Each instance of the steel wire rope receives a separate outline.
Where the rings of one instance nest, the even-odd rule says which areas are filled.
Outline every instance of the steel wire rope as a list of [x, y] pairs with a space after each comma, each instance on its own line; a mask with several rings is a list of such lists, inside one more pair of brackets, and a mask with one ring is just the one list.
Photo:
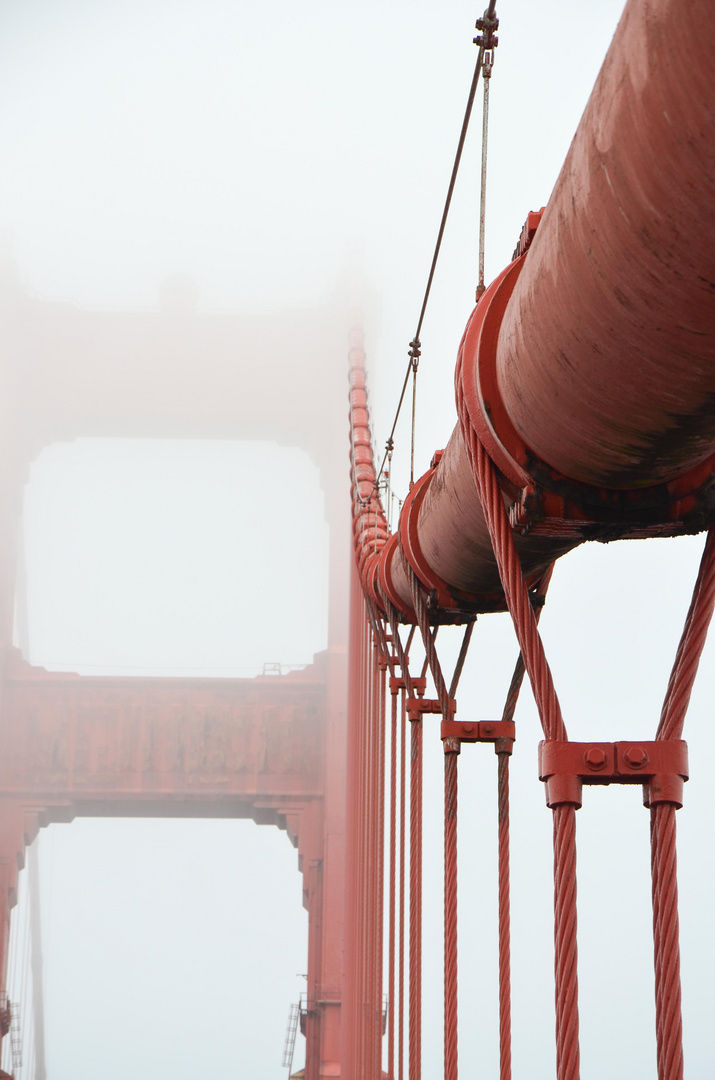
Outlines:
[[[458, 983], [457, 960], [458, 926], [457, 893], [458, 867], [457, 823], [459, 738], [451, 737], [443, 740], [444, 762], [444, 1080], [458, 1080]], [[425, 650], [425, 665], [422, 673], [429, 666], [438, 697], [443, 719], [451, 718], [453, 701], [466, 658], [474, 626], [473, 621], [466, 626], [449, 689], [446, 684], [436, 648], [437, 625], [431, 633], [424, 591], [410, 567], [408, 577], [413, 603]]]
[[390, 685], [390, 783], [389, 852], [388, 919], [388, 1009], [387, 1026], [388, 1048], [387, 1054], [388, 1070], [388, 1080], [395, 1080], [395, 1008], [396, 932], [397, 902], [396, 898], [397, 878], [396, 858], [397, 848], [397, 747], [398, 725], [398, 701], [399, 687]]
[[[410, 719], [410, 733], [409, 850], [409, 929], [408, 1034], [408, 1080], [421, 1080], [421, 998], [422, 976], [422, 738], [422, 723], [418, 713], [418, 719]], [[407, 654], [400, 638], [397, 613], [390, 602], [385, 601], [392, 634], [408, 696], [414, 697], [414, 684], [410, 674]], [[407, 640], [411, 643], [413, 630]]]
[[[468, 96], [435, 246], [415, 332], [409, 346], [409, 359], [389, 436], [386, 441], [384, 454], [374, 484], [374, 491], [378, 488], [388, 456], [393, 450], [395, 433], [411, 374], [413, 375], [413, 411], [414, 407], [414, 383], [421, 353], [420, 337], [444, 235], [471, 117], [478, 84], [483, 67], [485, 54], [490, 52], [497, 43], [495, 32], [498, 27], [496, 15], [496, 0], [490, 0], [483, 16], [477, 22], [477, 28], [484, 32], [473, 41], [479, 48]], [[414, 460], [414, 415], [413, 417], [411, 459]]]
[[489, 92], [493, 63], [493, 50], [484, 50], [482, 79], [483, 90], [482, 136], [481, 143], [481, 169], [480, 202], [479, 238], [478, 251], [478, 283], [476, 291], [477, 302], [485, 290], [484, 275], [486, 204], [488, 129], [489, 111]]
[[398, 1080], [404, 1080], [405, 1050], [405, 951], [407, 921], [406, 916], [407, 884], [406, 841], [408, 800], [406, 778], [406, 724], [406, 697], [415, 694], [409, 669], [408, 656], [416, 627], [412, 625], [405, 644], [401, 641], [397, 612], [387, 599], [385, 604], [393, 642], [404, 685], [400, 687], [400, 761], [399, 774], [400, 796], [399, 831], [399, 917], [397, 974], [398, 984], [398, 1036], [397, 1040]]
[[[493, 547], [505, 595], [536, 702], [545, 738], [567, 741], [567, 734], [553, 680], [538, 627], [496, 475], [490, 459], [472, 427], [461, 387], [461, 372], [458, 366], [456, 382], [458, 414], [468, 456]], [[561, 804], [553, 808], [555, 972], [557, 1080], [578, 1080], [580, 1068], [577, 958], [576, 853], [575, 808], [574, 804]]]
[[[683, 1080], [683, 1059], [676, 838], [676, 805], [672, 802], [658, 802], [651, 806], [650, 817], [654, 961], [656, 989], [656, 1029], [658, 1074], [659, 1080]], [[708, 532], [691, 601], [669, 679], [656, 737], [657, 741], [681, 739], [687, 709], [715, 604], [715, 528]]]
[[[505, 745], [500, 747], [499, 743], [507, 740], [498, 740], [495, 747], [498, 759], [497, 800], [498, 816], [498, 951], [499, 997], [500, 1071], [500, 1080], [512, 1080], [511, 1048], [511, 944], [510, 911], [510, 833], [509, 780], [511, 748]], [[502, 712], [502, 722], [513, 720], [525, 672], [523, 654], [519, 652]], [[537, 624], [543, 610], [543, 604], [553, 572], [553, 563], [542, 576], [531, 596]]]

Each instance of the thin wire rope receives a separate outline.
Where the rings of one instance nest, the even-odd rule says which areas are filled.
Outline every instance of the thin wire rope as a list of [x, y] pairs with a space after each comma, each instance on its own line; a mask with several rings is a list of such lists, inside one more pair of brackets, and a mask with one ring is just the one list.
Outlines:
[[[415, 333], [410, 344], [410, 356], [393, 422], [386, 444], [386, 449], [375, 482], [376, 490], [383, 472], [388, 454], [394, 446], [394, 437], [414, 361], [413, 351], [417, 351], [419, 357], [420, 337], [433, 282], [444, 234], [473, 108], [477, 88], [483, 65], [484, 55], [488, 50], [483, 41], [479, 48], [466, 105], [459, 138], [432, 259]], [[482, 19], [492, 24], [495, 18], [496, 0], [490, 0]]]
[[414, 482], [415, 435], [416, 419], [416, 401], [417, 379], [417, 363], [414, 359], [412, 362], [412, 404], [411, 427], [410, 460], [410, 480], [409, 485], [411, 490]]
[[489, 108], [489, 92], [493, 62], [493, 52], [485, 50], [483, 62], [483, 103], [482, 126], [480, 205], [478, 268], [478, 284], [476, 292], [476, 298], [478, 301], [485, 290], [484, 266], [485, 258], [485, 231], [486, 209], [487, 165], [488, 130]]
[[396, 871], [397, 841], [397, 747], [398, 725], [398, 699], [399, 689], [391, 686], [390, 766], [390, 789], [389, 848], [388, 977], [388, 1010], [387, 1025], [388, 1047], [388, 1079], [394, 1080], [395, 1074], [395, 989], [396, 957], [397, 877]]

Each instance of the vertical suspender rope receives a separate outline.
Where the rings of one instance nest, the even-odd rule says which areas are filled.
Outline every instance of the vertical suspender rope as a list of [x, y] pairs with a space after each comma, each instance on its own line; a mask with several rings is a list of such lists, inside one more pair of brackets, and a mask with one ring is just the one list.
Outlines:
[[[410, 840], [409, 863], [409, 974], [408, 997], [409, 1030], [408, 1047], [408, 1080], [421, 1080], [421, 992], [422, 986], [421, 959], [422, 907], [422, 721], [419, 712], [416, 719], [410, 716]], [[397, 613], [388, 601], [387, 607], [393, 640], [408, 695], [413, 696], [413, 686], [406, 654], [399, 636]], [[404, 827], [404, 810], [401, 814], [401, 835]], [[401, 903], [404, 898], [401, 881]]]
[[384, 850], [385, 828], [385, 719], [387, 661], [384, 653], [379, 660], [378, 683], [377, 774], [376, 778], [378, 802], [377, 857], [376, 861], [378, 890], [376, 909], [378, 921], [375, 963], [377, 980], [375, 1000], [378, 1010], [377, 1022], [378, 1036], [376, 1040], [376, 1076], [382, 1077], [382, 1042], [383, 1020], [382, 968], [384, 925], [384, 873], [385, 867]]
[[406, 699], [405, 690], [401, 688], [400, 695], [400, 806], [399, 829], [399, 927], [398, 966], [398, 1080], [404, 1080], [404, 1044], [405, 1022], [404, 1008], [405, 1000], [405, 956], [406, 872], [405, 849], [406, 823]]
[[[495, 747], [498, 757], [498, 778], [497, 791], [498, 813], [498, 882], [499, 996], [500, 1072], [500, 1080], [511, 1080], [512, 1074], [511, 1055], [511, 941], [510, 928], [510, 826], [509, 803], [509, 765], [512, 747], [506, 745], [506, 740], [498, 740]], [[502, 721], [513, 721], [516, 707], [525, 672], [523, 657], [520, 651], [502, 712]], [[553, 563], [542, 576], [532, 596], [537, 624], [543, 609], [543, 604], [553, 572]]]
[[[458, 376], [456, 381], [458, 411], [467, 451], [491, 538], [505, 595], [546, 738], [565, 740], [567, 735], [553, 681], [522, 572], [498, 482], [489, 458], [471, 426]], [[575, 809], [574, 804], [562, 804], [553, 808], [555, 977], [557, 1065], [557, 1080], [578, 1080], [580, 1074], [579, 1029], [578, 1013]]]
[[418, 713], [416, 718], [410, 717], [411, 742], [410, 761], [410, 896], [409, 931], [409, 1080], [421, 1080], [421, 1009], [422, 975], [421, 937], [422, 933], [422, 752], [422, 717]]
[[458, 786], [458, 760], [460, 752], [460, 739], [448, 738], [443, 741], [444, 759], [444, 1080], [458, 1080], [458, 1040], [457, 927], [457, 808]]
[[398, 700], [399, 690], [396, 685], [390, 685], [391, 714], [390, 731], [390, 779], [389, 864], [388, 913], [388, 1006], [387, 1027], [388, 1049], [387, 1059], [388, 1065], [388, 1080], [395, 1080], [395, 1004], [396, 940], [397, 876], [396, 872], [397, 834], [397, 755], [398, 733]]
[[[676, 805], [672, 802], [657, 802], [651, 806], [651, 852], [655, 975], [656, 979], [656, 1024], [659, 1080], [683, 1080], [682, 1025], [676, 843]], [[656, 739], [681, 739], [686, 712], [715, 603], [715, 530], [711, 529], [708, 534], [691, 603], [669, 681]]]
[[359, 826], [359, 845], [360, 901], [358, 914], [359, 928], [357, 963], [359, 970], [359, 986], [357, 1003], [358, 1017], [358, 1031], [356, 1065], [356, 1075], [365, 1075], [365, 1011], [367, 951], [364, 946], [366, 936], [364, 923], [368, 906], [368, 878], [364, 871], [366, 864], [366, 790], [367, 778], [366, 773], [367, 757], [366, 734], [369, 722], [370, 696], [369, 664], [368, 660], [369, 638], [369, 627], [367, 621], [364, 617], [361, 639], [361, 715], [365, 720], [360, 726], [360, 737]]
[[[457, 899], [457, 811], [459, 738], [448, 738], [443, 741], [444, 759], [444, 1080], [458, 1080], [458, 983], [457, 960], [458, 924]], [[429, 665], [437, 693], [443, 718], [447, 720], [451, 718], [453, 697], [462, 669], [473, 630], [467, 627], [458, 658], [451, 687], [448, 692], [435, 646], [436, 629], [431, 633], [424, 595], [420, 584], [410, 568], [408, 574], [412, 598], [426, 654], [426, 661]]]
[[510, 753], [497, 746], [498, 768], [498, 933], [500, 1080], [511, 1080], [511, 975], [510, 952], [510, 852], [509, 829], [509, 765]]
[[[406, 891], [406, 840], [407, 824], [406, 803], [407, 799], [406, 784], [406, 695], [413, 696], [414, 689], [410, 673], [407, 654], [412, 638], [411, 632], [406, 649], [401, 642], [397, 612], [387, 600], [386, 605], [393, 644], [404, 682], [404, 688], [401, 692], [400, 786], [399, 887], [400, 920], [399, 925], [398, 1020], [398, 1080], [404, 1080], [404, 1043], [405, 961]], [[421, 1018], [415, 1015], [413, 1004], [416, 985], [413, 966], [417, 958], [421, 961], [421, 950], [416, 948], [415, 925], [413, 921], [413, 907], [415, 900], [414, 878], [416, 865], [415, 858], [417, 843], [413, 829], [413, 789], [417, 786], [420, 792], [419, 802], [421, 806], [421, 777], [418, 783], [414, 762], [414, 724], [411, 722], [410, 777], [410, 892], [408, 1012], [409, 1020], [408, 1053], [408, 1079], [414, 1080], [415, 1060], [419, 1061], [419, 1051], [416, 1060], [413, 1045], [413, 1035]], [[421, 896], [421, 872], [418, 876]], [[421, 856], [421, 840], [419, 846]], [[421, 899], [419, 906], [421, 914]]]

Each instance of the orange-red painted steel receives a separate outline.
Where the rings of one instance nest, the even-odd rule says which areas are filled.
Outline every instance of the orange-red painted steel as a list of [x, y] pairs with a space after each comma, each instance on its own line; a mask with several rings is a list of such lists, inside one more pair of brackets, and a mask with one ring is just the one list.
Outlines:
[[[715, 513], [715, 494], [710, 493], [715, 447], [715, 317], [711, 284], [715, 279], [715, 246], [706, 223], [715, 198], [715, 112], [710, 41], [715, 31], [715, 12], [707, 0], [697, 0], [684, 20], [673, 0], [630, 0], [552, 196], [530, 246], [486, 291], [469, 322], [460, 352], [458, 396], [464, 403], [463, 421], [452, 436], [437, 468], [418, 481], [404, 507], [400, 527], [401, 544], [389, 543], [377, 570], [384, 591], [408, 619], [412, 612], [408, 574], [410, 567], [434, 595], [436, 610], [474, 607], [491, 611], [504, 601], [481, 503], [474, 490], [466, 434], [472, 428], [500, 470], [504, 497], [529, 530], [514, 541], [529, 582], [551, 561], [588, 536], [646, 535], [650, 532], [699, 531]], [[371, 555], [380, 555], [387, 535], [375, 505], [370, 505]], [[362, 484], [365, 499], [375, 494]]]
[[[715, 246], [710, 219], [715, 197], [715, 99], [710, 42], [715, 34], [715, 8], [704, 0], [695, 0], [686, 17], [674, 0], [630, 0], [547, 208], [528, 217], [514, 260], [484, 293], [470, 318], [460, 347], [455, 382], [458, 424], [446, 447], [408, 493], [396, 533], [391, 537], [374, 484], [364, 373], [359, 364], [352, 367], [353, 513], [356, 562], [364, 595], [378, 621], [390, 622], [394, 648], [399, 652], [398, 620], [418, 625], [437, 696], [412, 710], [409, 1077], [418, 1080], [420, 1071], [422, 712], [440, 709], [447, 743], [458, 727], [441, 672], [433, 628], [443, 623], [468, 621], [476, 612], [510, 610], [521, 652], [503, 718], [510, 721], [524, 670], [529, 675], [546, 741], [542, 769], [553, 814], [557, 1080], [579, 1080], [576, 871], [576, 815], [582, 782], [642, 782], [652, 818], [653, 909], [659, 1080], [683, 1080], [674, 816], [688, 771], [679, 741], [695, 672], [715, 600], [715, 541], [709, 540], [664, 705], [656, 744], [570, 745], [534, 609], [554, 561], [584, 540], [695, 534], [715, 524]], [[445, 1078], [456, 1078], [456, 752], [447, 754], [445, 782]], [[499, 753], [500, 1012], [501, 1079], [510, 1078], [508, 755]], [[412, 699], [405, 657], [398, 657]]]

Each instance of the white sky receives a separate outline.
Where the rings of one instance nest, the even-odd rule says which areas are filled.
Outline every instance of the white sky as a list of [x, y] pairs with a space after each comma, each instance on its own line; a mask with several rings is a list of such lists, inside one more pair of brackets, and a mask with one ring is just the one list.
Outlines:
[[[347, 266], [361, 266], [376, 442], [384, 441], [413, 333], [474, 60], [473, 23], [480, 10], [460, 0], [257, 5], [223, 0], [4, 0], [0, 8], [0, 224], [10, 230], [26, 286], [38, 295], [95, 307], [153, 309], [164, 277], [182, 271], [196, 280], [203, 309], [277, 309], [325, 300]], [[100, 822], [53, 827], [44, 837], [49, 1080], [245, 1075], [267, 1080], [279, 1074], [287, 1007], [303, 987], [305, 928], [295, 854], [282, 834], [247, 823]], [[320, 503], [314, 475], [301, 456], [274, 448], [261, 453], [258, 475], [255, 446], [98, 443], [52, 447], [34, 468], [27, 513], [32, 658], [89, 670], [226, 669], [303, 661], [324, 644], [324, 529], [305, 537], [317, 597], [306, 633], [299, 594], [273, 581], [285, 610], [281, 621], [236, 617], [263, 574], [256, 561], [301, 486], [303, 507]], [[697, 562], [700, 539], [585, 547], [558, 566], [542, 625], [571, 736], [577, 738], [652, 737]], [[507, 263], [527, 212], [546, 202], [620, 13], [621, 2], [504, 0], [492, 89], [487, 278]], [[645, 1080], [655, 1073], [647, 820], [636, 789], [591, 790], [579, 818], [583, 1079]], [[550, 819], [536, 775], [537, 720], [525, 690], [514, 770], [514, 1075], [543, 1080], [553, 1075]], [[689, 721], [692, 778], [679, 819], [686, 1053], [689, 1080], [707, 1080], [715, 1074], [709, 971], [715, 962], [712, 855], [701, 837], [712, 821], [704, 763], [712, 751], [712, 648], [706, 654]], [[497, 1052], [494, 927], [493, 758], [468, 747], [462, 757], [462, 1063], [465, 1075], [493, 1077]], [[418, 458], [423, 468], [454, 427], [452, 368], [476, 284], [477, 124], [467, 153], [424, 333], [418, 400]], [[481, 619], [460, 698], [460, 715], [490, 716], [499, 710], [515, 654], [506, 618]], [[424, 1075], [441, 1070], [440, 893], [438, 885], [426, 895], [427, 958]], [[441, 750], [435, 738], [427, 756], [427, 881], [439, 881]], [[396, 489], [404, 490], [407, 452], [402, 431], [395, 462]], [[288, 541], [279, 558], [293, 582]], [[260, 510], [246, 520], [239, 507], [254, 503]]]

